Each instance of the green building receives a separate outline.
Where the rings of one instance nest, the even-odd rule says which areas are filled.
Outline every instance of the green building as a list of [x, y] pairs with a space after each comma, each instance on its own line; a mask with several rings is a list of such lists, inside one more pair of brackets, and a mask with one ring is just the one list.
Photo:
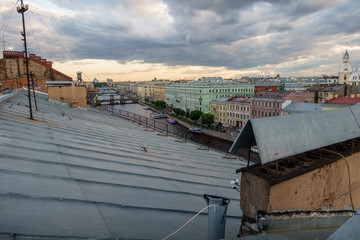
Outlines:
[[194, 82], [185, 83], [177, 84], [172, 84], [166, 85], [165, 90], [165, 101], [167, 105], [187, 111], [199, 110], [205, 113], [210, 113], [210, 102], [213, 100], [224, 97], [241, 96], [245, 96], [252, 97], [254, 94], [254, 85], [248, 83], [234, 82], [214, 82], [216, 83], [201, 81]]

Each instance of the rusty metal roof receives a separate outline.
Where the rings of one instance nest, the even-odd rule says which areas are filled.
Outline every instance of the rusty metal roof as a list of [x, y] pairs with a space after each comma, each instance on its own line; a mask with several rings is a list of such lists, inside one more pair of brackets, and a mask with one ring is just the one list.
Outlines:
[[[17, 239], [27, 238], [46, 239], [161, 239], [176, 230], [199, 211], [207, 205], [202, 194], [219, 193], [230, 199], [226, 229], [226, 238], [235, 238], [239, 228], [242, 214], [239, 205], [239, 193], [231, 188], [230, 181], [238, 178], [234, 170], [245, 163], [239, 161], [223, 158], [224, 154], [213, 151], [198, 150], [196, 144], [176, 142], [176, 138], [160, 136], [126, 120], [105, 114], [93, 109], [71, 109], [67, 104], [48, 100], [46, 95], [38, 95], [37, 102], [40, 111], [33, 111], [35, 120], [29, 120], [26, 93], [22, 91], [2, 104], [0, 110], [0, 238], [5, 239], [13, 233], [17, 234]], [[175, 235], [173, 239], [206, 239], [207, 231], [207, 214], [202, 214]], [[143, 146], [147, 149], [145, 153]]]
[[340, 142], [359, 137], [360, 131], [358, 119], [360, 119], [360, 109], [359, 105], [335, 110], [304, 114], [289, 115], [285, 116], [251, 119], [247, 121], [243, 129], [239, 134], [230, 149], [230, 152], [247, 149], [251, 146], [257, 145], [260, 156], [261, 163], [265, 164], [283, 158], [291, 156]]

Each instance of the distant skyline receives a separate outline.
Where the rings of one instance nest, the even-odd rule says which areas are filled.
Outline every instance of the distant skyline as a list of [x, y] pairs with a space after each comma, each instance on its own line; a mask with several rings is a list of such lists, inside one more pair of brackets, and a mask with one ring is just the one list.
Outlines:
[[[25, 13], [27, 29], [29, 53], [34, 53], [54, 62], [52, 67], [76, 79], [76, 71], [82, 71], [84, 80], [91, 81], [95, 77], [101, 81], [109, 78], [115, 81], [140, 81], [156, 79], [196, 79], [206, 76], [217, 76], [225, 78], [239, 78], [243, 76], [277, 75], [284, 77], [292, 76], [337, 75], [344, 51], [348, 49], [353, 67], [360, 67], [360, 26], [357, 21], [360, 15], [360, 5], [358, 0], [268, 0], [264, 1], [252, 0], [106, 0], [99, 1], [91, 0], [72, 1], [68, 0], [24, 0], [24, 4], [29, 4], [30, 9]], [[11, 12], [21, 1], [3, 0], [0, 4], [0, 32], [1, 50], [23, 51], [20, 33], [22, 29], [21, 16], [15, 10]]]

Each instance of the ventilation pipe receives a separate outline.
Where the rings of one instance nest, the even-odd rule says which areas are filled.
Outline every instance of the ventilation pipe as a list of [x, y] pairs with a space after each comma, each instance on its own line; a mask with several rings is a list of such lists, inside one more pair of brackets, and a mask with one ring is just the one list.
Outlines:
[[208, 240], [211, 240], [224, 239], [225, 235], [226, 215], [227, 209], [228, 203], [229, 205], [230, 200], [219, 195], [210, 195], [204, 194], [205, 201], [207, 202], [208, 206], [210, 206], [208, 212], [209, 212], [208, 217]]

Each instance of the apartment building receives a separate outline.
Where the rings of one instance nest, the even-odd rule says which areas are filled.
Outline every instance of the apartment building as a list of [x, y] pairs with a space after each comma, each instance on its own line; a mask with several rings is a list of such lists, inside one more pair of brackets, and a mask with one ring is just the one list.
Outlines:
[[217, 99], [210, 102], [210, 114], [214, 115], [214, 120], [217, 124], [219, 122], [223, 123], [226, 123], [227, 121], [227, 112], [226, 103], [228, 99], [229, 98], [219, 98], [221, 99]]
[[233, 126], [241, 128], [243, 127], [245, 123], [250, 117], [250, 102], [249, 98], [245, 97], [242, 97], [237, 96], [230, 98], [226, 103], [226, 110], [227, 124]]
[[192, 82], [177, 84], [169, 84], [165, 86], [165, 102], [169, 105], [173, 107], [182, 109], [186, 111], [199, 110], [206, 113], [210, 113], [210, 102], [213, 100], [225, 97], [230, 97], [238, 95], [246, 97], [250, 97], [254, 95], [254, 85], [247, 83], [223, 82], [213, 83], [209, 82], [196, 81]]

